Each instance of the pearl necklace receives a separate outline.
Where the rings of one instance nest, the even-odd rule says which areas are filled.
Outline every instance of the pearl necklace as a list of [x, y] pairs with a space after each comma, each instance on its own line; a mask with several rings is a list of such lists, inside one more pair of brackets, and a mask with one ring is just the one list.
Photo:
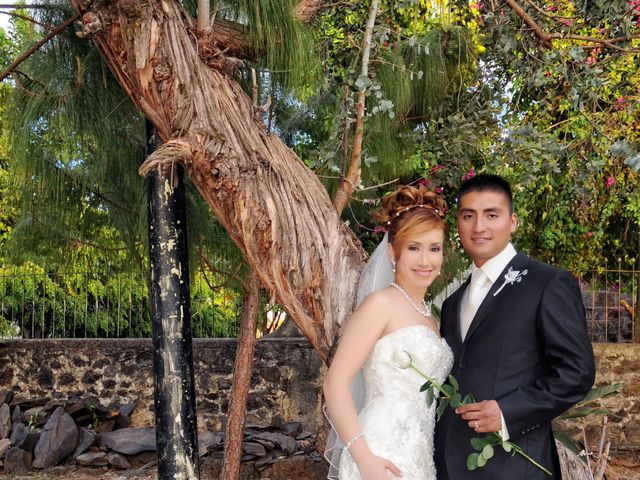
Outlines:
[[390, 283], [390, 285], [398, 290], [409, 302], [418, 313], [425, 317], [430, 317], [432, 313], [431, 309], [431, 305], [426, 303], [426, 302], [423, 298], [422, 303], [424, 310], [418, 306], [407, 292], [401, 286], [394, 282]]

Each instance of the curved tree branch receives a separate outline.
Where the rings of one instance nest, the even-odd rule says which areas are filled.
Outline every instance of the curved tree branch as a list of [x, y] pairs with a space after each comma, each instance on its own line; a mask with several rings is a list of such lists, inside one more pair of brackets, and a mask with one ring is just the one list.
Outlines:
[[[628, 41], [634, 38], [640, 38], [640, 34], [636, 34], [631, 36], [618, 37], [610, 39], [587, 36], [572, 34], [556, 33], [550, 34], [545, 32], [536, 22], [532, 17], [528, 15], [520, 5], [514, 0], [505, 0], [505, 2], [523, 21], [535, 34], [541, 41], [544, 46], [549, 49], [553, 49], [552, 40], [556, 39], [569, 40], [573, 40], [600, 44], [612, 49], [627, 52], [637, 52], [639, 49], [625, 49], [614, 44]], [[526, 0], [536, 10], [540, 11], [540, 7], [537, 6], [530, 1]], [[543, 11], [541, 12], [546, 16], [550, 16]]]

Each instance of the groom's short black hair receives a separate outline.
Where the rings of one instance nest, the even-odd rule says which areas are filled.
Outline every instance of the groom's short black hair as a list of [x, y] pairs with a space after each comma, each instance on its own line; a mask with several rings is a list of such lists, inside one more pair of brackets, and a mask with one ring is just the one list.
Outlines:
[[461, 199], [465, 194], [476, 191], [480, 192], [485, 191], [492, 191], [503, 194], [507, 198], [510, 211], [513, 211], [512, 202], [513, 204], [511, 187], [507, 181], [498, 175], [492, 174], [478, 174], [462, 182], [458, 191], [457, 200], [457, 204], [459, 205]]

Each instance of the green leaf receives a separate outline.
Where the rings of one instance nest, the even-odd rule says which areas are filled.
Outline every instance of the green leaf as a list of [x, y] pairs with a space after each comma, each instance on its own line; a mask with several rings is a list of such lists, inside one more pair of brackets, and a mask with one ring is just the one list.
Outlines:
[[467, 470], [472, 471], [478, 468], [478, 460], [480, 457], [478, 453], [471, 453], [467, 458]]
[[[564, 445], [570, 450], [577, 455], [582, 451], [582, 447], [571, 439], [570, 437], [562, 432], [558, 431], [553, 431], [553, 435], [555, 439], [559, 441]], [[580, 457], [583, 459], [584, 461], [584, 457]]]
[[420, 388], [420, 392], [424, 392], [425, 391], [431, 387], [431, 383], [430, 381], [426, 381]]
[[492, 437], [488, 435], [483, 435], [485, 436], [477, 437], [473, 437], [470, 441], [470, 442], [472, 446], [475, 450], [482, 451], [486, 445], [488, 445], [492, 443]]
[[462, 401], [462, 405], [470, 404], [471, 403], [475, 403], [473, 396], [471, 394], [467, 394], [463, 399]]
[[593, 408], [589, 407], [574, 407], [557, 418], [562, 419], [583, 418], [592, 414], [605, 415], [617, 418], [622, 418], [614, 412], [606, 409]]
[[488, 460], [494, 456], [494, 449], [492, 445], [485, 445], [481, 453], [481, 456], [487, 460]]
[[453, 375], [449, 375], [448, 378], [448, 382], [457, 392], [459, 389], [459, 385], [456, 379]]
[[616, 384], [605, 385], [593, 388], [587, 393], [585, 397], [578, 405], [584, 405], [598, 399], [618, 394], [624, 388], [624, 383], [614, 383]]
[[454, 393], [451, 399], [451, 404], [453, 408], [457, 408], [462, 405], [461, 396], [458, 392]]
[[439, 421], [449, 404], [449, 400], [447, 399], [441, 399], [438, 407], [436, 411], [437, 419], [437, 421]]
[[487, 460], [484, 456], [480, 455], [479, 455], [477, 460], [477, 464], [479, 468], [485, 466], [487, 462]]
[[435, 395], [433, 389], [428, 389], [426, 392], [426, 400], [428, 407], [431, 407], [435, 399]]
[[510, 453], [512, 450], [512, 445], [509, 441], [505, 441], [501, 443], [503, 450], [508, 453]]
[[448, 396], [452, 396], [454, 392], [453, 386], [446, 384], [441, 387]]

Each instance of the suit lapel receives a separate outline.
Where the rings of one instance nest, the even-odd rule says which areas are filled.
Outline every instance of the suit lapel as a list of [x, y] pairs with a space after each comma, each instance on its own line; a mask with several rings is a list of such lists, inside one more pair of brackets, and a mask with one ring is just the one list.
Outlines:
[[[476, 314], [472, 322], [465, 338], [465, 345], [478, 329], [487, 316], [496, 301], [504, 296], [507, 296], [512, 285], [507, 285], [502, 288], [505, 279], [505, 275], [510, 268], [520, 271], [525, 270], [528, 263], [528, 257], [522, 254], [518, 253], [516, 255], [500, 274], [485, 297]], [[502, 289], [496, 296], [496, 293], [501, 287]], [[458, 323], [458, 332], [460, 332], [459, 321]]]

